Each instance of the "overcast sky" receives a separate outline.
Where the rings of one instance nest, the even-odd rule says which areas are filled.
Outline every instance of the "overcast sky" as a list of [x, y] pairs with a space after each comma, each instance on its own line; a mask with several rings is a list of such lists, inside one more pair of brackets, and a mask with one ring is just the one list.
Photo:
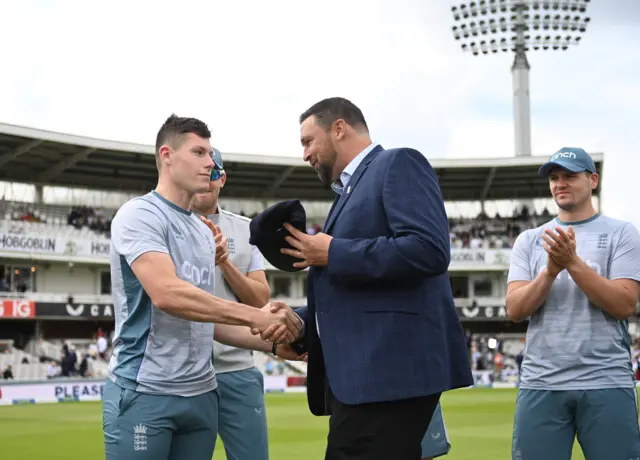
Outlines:
[[[513, 114], [510, 54], [474, 57], [461, 51], [451, 32], [450, 0], [324, 0], [320, 2], [293, 0], [183, 0], [179, 8], [177, 1], [111, 1], [3, 0], [0, 5], [3, 70], [0, 74], [0, 121], [83, 135], [151, 144], [159, 126], [170, 113], [203, 118], [213, 131], [213, 143], [223, 151], [300, 156], [297, 116], [320, 98], [339, 95], [350, 99], [363, 109], [375, 140], [387, 147], [408, 146], [420, 149], [428, 158], [457, 157], [504, 157], [513, 155]], [[633, 220], [640, 228], [640, 194], [638, 137], [640, 118], [640, 6], [639, 0], [591, 0], [591, 26], [581, 45], [566, 52], [539, 52], [530, 54], [533, 153], [544, 156], [564, 146], [576, 146], [605, 154], [603, 209], [612, 216]]]

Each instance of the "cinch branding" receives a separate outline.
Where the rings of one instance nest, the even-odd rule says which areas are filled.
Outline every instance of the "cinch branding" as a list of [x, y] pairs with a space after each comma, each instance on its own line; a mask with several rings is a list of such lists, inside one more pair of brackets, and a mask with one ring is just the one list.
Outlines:
[[571, 152], [564, 152], [560, 151], [562, 152], [558, 152], [551, 157], [549, 161], [553, 161], [559, 158], [563, 158], [576, 159], [577, 157], [575, 153]]
[[213, 286], [214, 268], [213, 264], [203, 267], [199, 267], [189, 261], [185, 261], [182, 265], [180, 274], [185, 281], [188, 281], [197, 286], [203, 285], [208, 286]]

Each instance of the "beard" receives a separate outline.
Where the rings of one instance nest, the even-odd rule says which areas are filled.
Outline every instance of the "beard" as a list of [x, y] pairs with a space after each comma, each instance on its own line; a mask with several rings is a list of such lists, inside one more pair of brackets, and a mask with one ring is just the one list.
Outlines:
[[576, 203], [566, 203], [560, 204], [556, 202], [556, 203], [561, 210], [570, 212], [576, 209], [577, 206]]
[[564, 211], [570, 212], [576, 209], [576, 207], [575, 203], [565, 203], [561, 205], [560, 205], [557, 203], [555, 203], [559, 205], [557, 206]]
[[330, 188], [332, 181], [333, 183], [332, 176], [332, 168], [324, 165], [320, 165], [318, 169], [317, 174], [322, 184], [325, 188]]
[[571, 212], [582, 207], [586, 200], [582, 199], [575, 199], [575, 198], [569, 202], [565, 202], [559, 203], [558, 200], [554, 200], [559, 208], [564, 211]]

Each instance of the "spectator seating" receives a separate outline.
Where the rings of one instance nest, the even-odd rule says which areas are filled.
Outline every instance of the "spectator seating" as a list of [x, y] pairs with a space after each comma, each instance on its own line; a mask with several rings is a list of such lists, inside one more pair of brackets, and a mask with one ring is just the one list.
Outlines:
[[14, 380], [42, 380], [46, 379], [46, 375], [47, 365], [39, 362], [39, 359], [35, 356], [18, 349], [12, 347], [12, 341], [6, 340], [1, 341], [7, 346], [3, 346], [3, 350], [0, 354], [0, 379], [2, 379], [1, 373], [9, 366], [11, 366]]

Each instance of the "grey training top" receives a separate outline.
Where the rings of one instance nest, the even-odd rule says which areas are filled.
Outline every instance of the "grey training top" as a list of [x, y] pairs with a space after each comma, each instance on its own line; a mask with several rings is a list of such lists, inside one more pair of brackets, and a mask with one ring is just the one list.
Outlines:
[[154, 191], [144, 196], [130, 200], [119, 209], [112, 223], [110, 253], [111, 275], [115, 315], [114, 351], [110, 361], [108, 377], [118, 385], [143, 393], [185, 396], [194, 396], [216, 389], [215, 371], [211, 359], [214, 324], [184, 320], [164, 312], [155, 307], [131, 268], [131, 264], [140, 256], [148, 252], [168, 253], [174, 263], [178, 277], [213, 295], [215, 284], [215, 242], [211, 232], [196, 215], [169, 202]]
[[[207, 218], [221, 227], [222, 231], [228, 240], [229, 252], [229, 259], [242, 274], [246, 275], [251, 272], [264, 270], [264, 258], [257, 248], [249, 243], [250, 235], [250, 219], [219, 208], [218, 214], [207, 215]], [[254, 361], [252, 351], [233, 347], [214, 342], [214, 363], [217, 373], [222, 373], [243, 370], [254, 367]], [[239, 300], [225, 279], [221, 270], [216, 267], [215, 274], [215, 296], [238, 303]]]
[[[520, 388], [547, 390], [634, 388], [635, 384], [630, 355], [630, 341], [627, 321], [619, 321], [592, 303], [572, 279], [565, 269], [556, 277], [546, 301], [538, 311], [531, 316], [527, 332], [525, 354], [521, 369]], [[555, 219], [535, 229], [525, 231], [517, 238], [512, 251], [508, 281], [533, 280], [546, 266], [547, 254], [543, 247], [541, 237], [545, 229], [561, 226], [566, 232], [568, 225], [572, 225], [576, 236], [576, 254], [601, 276], [610, 280], [629, 279], [640, 281], [640, 235], [632, 224], [599, 215], [584, 221], [569, 224]]]

